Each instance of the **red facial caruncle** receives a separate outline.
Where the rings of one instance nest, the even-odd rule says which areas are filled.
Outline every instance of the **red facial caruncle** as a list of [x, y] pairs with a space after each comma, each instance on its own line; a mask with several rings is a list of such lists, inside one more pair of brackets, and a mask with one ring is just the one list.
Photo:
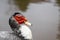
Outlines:
[[15, 20], [20, 24], [21, 24], [27, 21], [27, 20], [24, 16], [20, 15], [16, 15], [15, 17], [14, 15]]

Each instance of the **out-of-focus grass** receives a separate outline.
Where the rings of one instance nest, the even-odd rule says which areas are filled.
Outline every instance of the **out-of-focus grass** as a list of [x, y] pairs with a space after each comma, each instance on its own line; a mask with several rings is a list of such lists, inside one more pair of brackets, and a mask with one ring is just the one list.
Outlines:
[[60, 0], [56, 0], [56, 2], [60, 8]]
[[18, 6], [21, 11], [26, 11], [27, 7], [28, 9], [28, 5], [30, 1], [31, 0], [14, 0], [15, 4]]

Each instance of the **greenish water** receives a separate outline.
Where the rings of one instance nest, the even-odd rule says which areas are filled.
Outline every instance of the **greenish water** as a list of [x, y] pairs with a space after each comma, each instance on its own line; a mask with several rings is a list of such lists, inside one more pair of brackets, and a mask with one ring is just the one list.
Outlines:
[[[30, 4], [31, 0], [14, 0], [14, 2], [18, 7], [21, 11], [25, 12], [28, 8], [29, 2]], [[60, 7], [60, 0], [56, 0], [56, 4]], [[39, 0], [38, 0], [34, 3], [36, 3], [37, 1], [39, 1], [38, 2], [43, 2]], [[32, 1], [35, 1], [33, 0]]]
[[30, 0], [14, 0], [15, 4], [18, 6], [21, 11], [26, 11], [27, 7], [28, 9], [28, 5], [30, 2]]
[[56, 2], [60, 8], [60, 0], [56, 0]]

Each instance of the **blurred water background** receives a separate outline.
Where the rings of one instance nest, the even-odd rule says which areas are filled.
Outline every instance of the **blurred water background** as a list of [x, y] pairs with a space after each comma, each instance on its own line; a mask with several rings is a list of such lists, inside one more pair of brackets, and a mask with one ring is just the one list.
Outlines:
[[29, 3], [28, 8], [25, 12], [21, 12], [23, 11], [19, 10], [19, 7], [18, 9], [12, 0], [0, 0], [0, 31], [10, 31], [11, 33], [11, 30], [8, 23], [8, 20], [11, 15], [15, 13], [13, 12], [18, 12], [16, 11], [20, 12], [28, 18], [28, 19], [32, 24], [32, 26], [30, 27], [32, 31], [33, 35], [33, 40], [56, 40], [57, 35], [58, 31], [59, 21], [59, 7], [55, 5], [55, 0], [50, 0], [50, 2], [44, 2], [40, 3], [42, 2], [36, 2], [38, 3], [31, 1], [33, 2]]

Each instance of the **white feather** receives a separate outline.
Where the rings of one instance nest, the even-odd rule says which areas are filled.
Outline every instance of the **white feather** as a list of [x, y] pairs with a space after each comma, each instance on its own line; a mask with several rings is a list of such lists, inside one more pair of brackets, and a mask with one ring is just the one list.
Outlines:
[[23, 24], [24, 25], [19, 25], [21, 26], [19, 30], [21, 30], [22, 37], [23, 35], [25, 39], [32, 39], [32, 33], [30, 29], [29, 30], [29, 26], [28, 28], [27, 26]]
[[9, 32], [7, 31], [0, 31], [0, 37], [2, 38], [6, 38], [9, 34]]

